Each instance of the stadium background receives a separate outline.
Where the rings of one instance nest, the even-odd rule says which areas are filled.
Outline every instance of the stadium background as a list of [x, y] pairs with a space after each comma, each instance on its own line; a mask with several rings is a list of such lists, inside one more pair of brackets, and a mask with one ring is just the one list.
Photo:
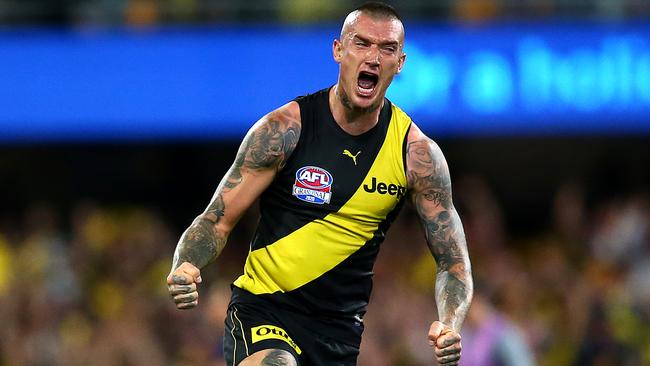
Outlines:
[[[177, 312], [169, 301], [164, 282], [178, 235], [203, 208], [234, 157], [238, 142], [256, 117], [289, 99], [335, 82], [336, 69], [327, 52], [351, 3], [342, 1], [100, 0], [88, 1], [0, 0], [0, 325], [0, 365], [220, 365], [220, 345], [229, 283], [239, 274], [256, 219], [254, 209], [241, 220], [221, 258], [204, 271], [200, 308], [192, 312]], [[650, 4], [640, 0], [469, 0], [430, 2], [410, 0], [393, 3], [405, 18], [409, 59], [391, 94], [442, 147], [451, 166], [455, 198], [466, 228], [476, 281], [476, 298], [464, 330], [464, 365], [490, 365], [489, 359], [500, 358], [507, 365], [650, 365]], [[375, 268], [375, 283], [359, 364], [365, 366], [433, 364], [425, 333], [436, 313], [432, 293], [434, 266], [412, 208], [407, 207], [389, 233]]]

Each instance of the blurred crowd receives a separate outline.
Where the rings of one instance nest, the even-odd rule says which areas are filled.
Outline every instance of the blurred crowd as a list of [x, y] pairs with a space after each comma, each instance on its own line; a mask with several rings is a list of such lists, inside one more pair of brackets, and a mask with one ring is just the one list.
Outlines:
[[[138, 25], [239, 22], [253, 21], [291, 23], [322, 22], [340, 22], [350, 9], [365, 1], [321, 0], [255, 0], [243, 1], [219, 0], [0, 0], [0, 24], [43, 24], [76, 25]], [[462, 21], [485, 21], [497, 18], [504, 19], [575, 18], [605, 20], [617, 20], [650, 16], [650, 4], [644, 0], [449, 0], [438, 1], [402, 0], [385, 2], [393, 4], [407, 20], [428, 19]]]
[[[176, 241], [183, 228], [172, 227], [156, 209], [141, 207], [97, 205], [91, 202], [79, 202], [66, 218], [48, 202], [29, 207], [23, 218], [0, 220], [0, 365], [221, 365], [223, 322], [230, 293], [229, 284], [240, 273], [257, 216], [253, 211], [243, 218], [221, 257], [204, 270], [199, 309], [185, 312], [176, 310], [169, 298], [165, 283]], [[551, 218], [538, 218], [550, 222], [544, 232], [515, 238], [510, 235], [498, 200], [484, 179], [461, 176], [455, 183], [455, 198], [466, 228], [475, 279], [475, 298], [462, 332], [464, 348], [462, 366], [514, 365], [650, 365], [650, 196], [645, 192], [616, 196], [590, 203], [579, 184], [569, 182], [557, 188]], [[435, 264], [426, 247], [417, 217], [410, 208], [406, 208], [391, 230], [375, 265], [375, 288], [365, 323], [366, 327], [359, 360], [359, 366], [422, 366], [434, 363], [426, 337], [430, 322], [437, 317], [433, 293]]]

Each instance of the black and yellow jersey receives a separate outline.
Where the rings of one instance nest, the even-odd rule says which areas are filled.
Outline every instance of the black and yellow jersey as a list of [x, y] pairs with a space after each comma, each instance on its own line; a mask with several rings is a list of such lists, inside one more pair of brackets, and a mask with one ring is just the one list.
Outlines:
[[261, 217], [252, 241], [243, 274], [234, 283], [233, 302], [237, 302], [242, 293], [252, 294], [305, 314], [332, 316], [351, 316], [365, 313], [372, 286], [373, 265], [381, 243], [389, 226], [404, 201], [407, 185], [405, 169], [405, 144], [411, 120], [405, 113], [386, 99], [382, 108], [377, 125], [361, 135], [353, 136], [343, 131], [333, 118], [328, 101], [328, 88], [313, 94], [297, 98], [300, 109], [302, 127], [298, 144], [286, 164], [260, 199]]

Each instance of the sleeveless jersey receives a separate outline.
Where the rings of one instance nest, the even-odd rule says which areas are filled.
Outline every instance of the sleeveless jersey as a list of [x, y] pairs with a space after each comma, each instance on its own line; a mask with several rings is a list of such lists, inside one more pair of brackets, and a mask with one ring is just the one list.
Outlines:
[[389, 226], [397, 214], [406, 196], [405, 143], [411, 120], [406, 114], [386, 99], [377, 124], [367, 132], [355, 137], [343, 131], [333, 118], [328, 101], [328, 88], [296, 99], [300, 107], [301, 131], [297, 146], [270, 186], [260, 197], [260, 220], [252, 241], [243, 274], [234, 283], [233, 302], [237, 302], [238, 288], [304, 314], [331, 316], [348, 316], [365, 313], [372, 286], [373, 265], [381, 243]]

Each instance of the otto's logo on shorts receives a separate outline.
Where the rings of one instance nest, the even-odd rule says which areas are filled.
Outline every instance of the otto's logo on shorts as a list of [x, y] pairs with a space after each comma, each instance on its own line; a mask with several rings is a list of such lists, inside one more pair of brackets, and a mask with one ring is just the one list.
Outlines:
[[331, 198], [331, 188], [333, 179], [331, 174], [324, 169], [312, 166], [307, 166], [299, 169], [296, 173], [296, 179], [293, 188], [293, 195], [303, 201], [318, 204], [322, 204], [329, 203]]
[[289, 344], [296, 352], [299, 356], [301, 354], [301, 350], [298, 346], [289, 336], [286, 331], [281, 328], [271, 325], [260, 325], [262, 326], [252, 327], [251, 332], [252, 343], [268, 339], [277, 339], [285, 342]]

